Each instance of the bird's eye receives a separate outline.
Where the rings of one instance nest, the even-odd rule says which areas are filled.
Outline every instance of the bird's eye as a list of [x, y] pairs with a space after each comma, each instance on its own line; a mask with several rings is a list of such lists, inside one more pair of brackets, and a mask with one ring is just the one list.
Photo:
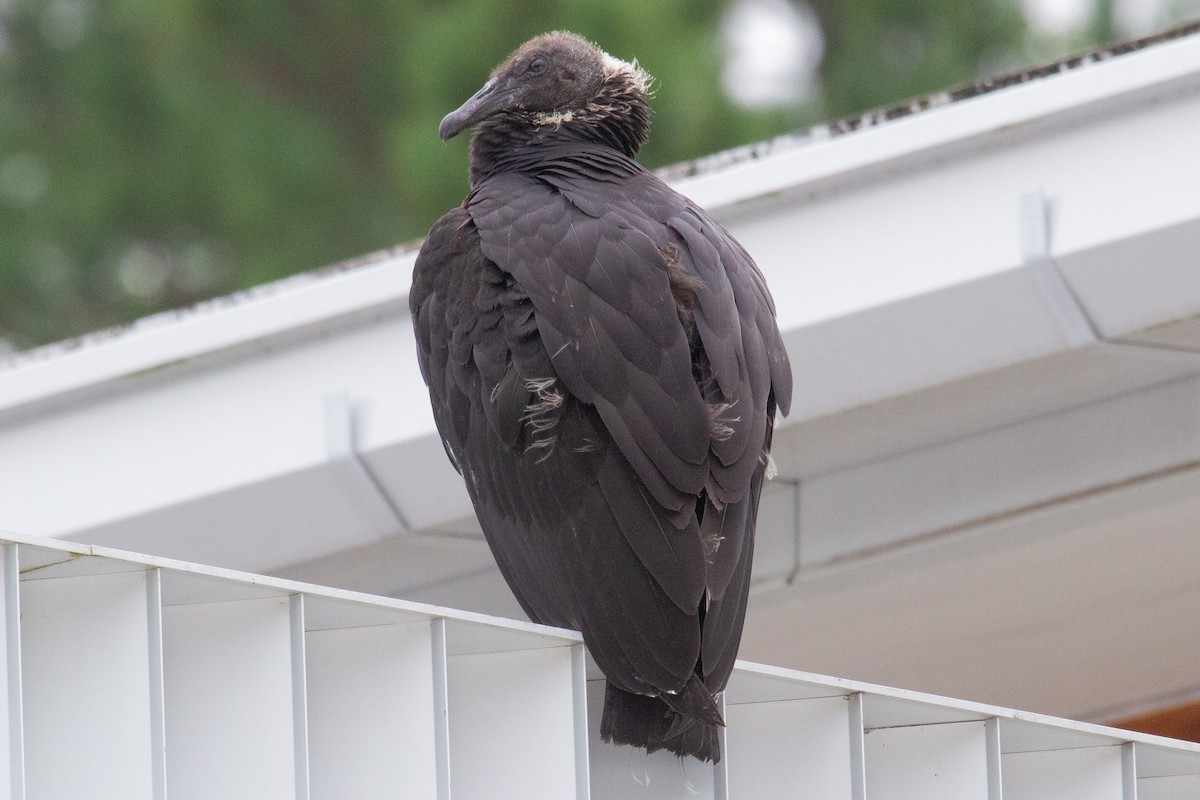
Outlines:
[[529, 64], [528, 69], [529, 73], [538, 74], [545, 71], [548, 65], [548, 63], [546, 59], [542, 57], [535, 57]]

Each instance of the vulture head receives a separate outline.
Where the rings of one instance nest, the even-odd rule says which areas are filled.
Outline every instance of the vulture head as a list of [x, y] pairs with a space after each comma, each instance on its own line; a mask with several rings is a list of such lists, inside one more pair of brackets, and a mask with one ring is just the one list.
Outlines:
[[621, 61], [576, 34], [558, 31], [542, 35], [523, 44], [493, 71], [488, 81], [460, 107], [444, 117], [439, 128], [439, 136], [445, 141], [473, 126], [478, 128], [476, 136], [504, 140], [492, 143], [500, 149], [515, 147], [540, 138], [570, 138], [608, 143], [633, 156], [648, 136], [649, 111], [646, 98], [651, 77], [634, 62]]

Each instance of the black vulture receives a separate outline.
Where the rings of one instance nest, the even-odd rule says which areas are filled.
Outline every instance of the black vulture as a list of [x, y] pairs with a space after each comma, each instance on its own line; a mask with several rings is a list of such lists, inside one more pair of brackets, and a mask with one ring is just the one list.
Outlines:
[[433, 226], [416, 260], [410, 303], [422, 370], [446, 452], [465, 482], [497, 564], [526, 614], [536, 622], [579, 630], [607, 682], [601, 729], [604, 740], [718, 761], [719, 694], [727, 683], [737, 652], [746, 609], [758, 499], [769, 464], [775, 410], [788, 411], [792, 376], [765, 281], [746, 251], [710, 216], [633, 160], [649, 133], [648, 74], [572, 34], [557, 31], [530, 40], [497, 67], [481, 89], [440, 123], [443, 141], [471, 127], [469, 195]]

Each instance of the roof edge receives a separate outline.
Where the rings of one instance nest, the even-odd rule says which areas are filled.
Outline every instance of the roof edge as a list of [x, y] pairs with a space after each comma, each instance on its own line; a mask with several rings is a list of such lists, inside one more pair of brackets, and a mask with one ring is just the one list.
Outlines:
[[870, 129], [924, 112], [1042, 79], [1058, 76], [1090, 67], [1157, 45], [1200, 34], [1200, 19], [1136, 39], [1082, 50], [1059, 59], [990, 76], [977, 81], [888, 104], [757, 142], [731, 148], [657, 169], [656, 173], [665, 180], [676, 181], [730, 168], [738, 164], [761, 159], [774, 153], [826, 141], [848, 134]]

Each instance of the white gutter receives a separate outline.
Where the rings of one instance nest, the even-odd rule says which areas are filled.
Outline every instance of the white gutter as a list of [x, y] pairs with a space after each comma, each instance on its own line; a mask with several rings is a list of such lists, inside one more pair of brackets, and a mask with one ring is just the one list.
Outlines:
[[348, 264], [291, 277], [242, 292], [144, 318], [129, 325], [101, 331], [0, 359], [0, 419], [26, 407], [50, 401], [60, 402], [76, 394], [218, 353], [282, 338], [295, 338], [315, 330], [345, 323], [349, 319], [406, 312], [406, 296], [416, 247], [398, 247], [392, 251], [370, 255]]
[[709, 210], [721, 209], [779, 193], [797, 194], [877, 177], [895, 167], [910, 170], [945, 156], [988, 146], [987, 139], [1030, 135], [1021, 130], [1027, 126], [1043, 128], [1080, 119], [1094, 113], [1110, 113], [1112, 106], [1128, 99], [1144, 103], [1147, 92], [1156, 99], [1194, 90], [1200, 82], [1200, 37], [1195, 35], [1154, 45], [1130, 55], [1098, 59], [1005, 89], [954, 102], [944, 94], [914, 102], [914, 106], [933, 104], [926, 110], [826, 140], [802, 140], [790, 148], [786, 140], [767, 157], [742, 162], [676, 181], [675, 187]]

